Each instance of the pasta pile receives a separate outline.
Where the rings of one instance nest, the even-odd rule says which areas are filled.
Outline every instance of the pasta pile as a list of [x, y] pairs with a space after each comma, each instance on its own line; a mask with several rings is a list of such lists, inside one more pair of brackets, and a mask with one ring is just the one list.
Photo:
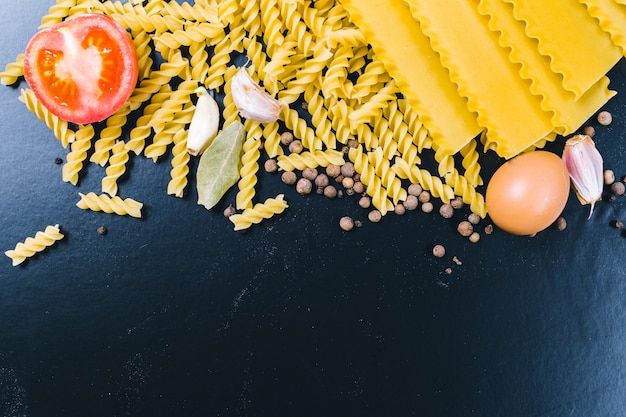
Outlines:
[[[301, 1], [291, 0], [198, 0], [193, 3], [160, 0], [134, 1], [59, 0], [40, 21], [43, 29], [73, 16], [89, 12], [107, 14], [127, 28], [136, 47], [139, 63], [139, 82], [128, 102], [99, 129], [94, 126], [71, 126], [51, 115], [34, 97], [31, 91], [24, 89], [21, 98], [28, 108], [51, 129], [63, 146], [69, 149], [62, 179], [76, 185], [87, 160], [107, 168], [101, 191], [83, 195], [78, 207], [130, 215], [130, 210], [112, 202], [120, 192], [117, 183], [132, 157], [141, 155], [156, 162], [169, 157], [171, 178], [166, 188], [169, 195], [184, 197], [188, 184], [190, 156], [186, 153], [186, 134], [194, 110], [193, 91], [201, 85], [214, 92], [223, 108], [223, 127], [241, 118], [232, 98], [230, 83], [238, 62], [248, 62], [253, 79], [284, 104], [278, 121], [264, 124], [243, 119], [246, 131], [236, 206], [239, 212], [232, 220], [237, 231], [281, 212], [288, 206], [281, 195], [257, 203], [256, 186], [262, 150], [267, 158], [276, 158], [280, 169], [287, 171], [344, 164], [347, 160], [352, 162], [376, 208], [384, 214], [407, 196], [407, 187], [414, 182], [446, 204], [457, 195], [478, 215], [486, 217], [484, 198], [477, 188], [483, 185], [479, 166], [478, 138], [469, 141], [460, 151], [453, 153], [434, 144], [418, 113], [413, 109], [342, 5], [334, 0]], [[0, 75], [3, 84], [13, 84], [21, 79], [23, 56], [18, 56]], [[288, 130], [303, 143], [303, 153], [289, 154], [279, 141], [283, 130]], [[359, 145], [346, 153], [341, 150], [354, 139]], [[427, 169], [425, 149], [432, 161]], [[309, 116], [301, 114], [305, 106]]]

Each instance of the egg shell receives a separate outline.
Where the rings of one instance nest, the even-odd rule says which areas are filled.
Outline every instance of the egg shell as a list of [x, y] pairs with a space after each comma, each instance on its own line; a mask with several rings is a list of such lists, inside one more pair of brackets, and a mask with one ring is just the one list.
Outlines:
[[547, 228], [557, 219], [562, 212], [568, 200], [570, 189], [570, 179], [566, 165], [558, 155], [547, 151], [533, 151], [517, 156], [511, 159], [498, 168], [488, 183], [486, 193], [486, 203], [487, 213], [495, 225], [507, 232], [517, 235], [531, 235]]

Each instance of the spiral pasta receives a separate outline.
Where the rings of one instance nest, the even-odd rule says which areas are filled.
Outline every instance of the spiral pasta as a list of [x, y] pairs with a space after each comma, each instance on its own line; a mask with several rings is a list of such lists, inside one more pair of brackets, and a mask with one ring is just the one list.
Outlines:
[[24, 68], [23, 70], [24, 62], [24, 54], [19, 54], [14, 62], [8, 63], [5, 67], [4, 71], [0, 72], [0, 82], [4, 85], [12, 85], [16, 83], [24, 74]]
[[141, 218], [142, 216], [141, 210], [144, 204], [130, 198], [123, 199], [117, 196], [110, 196], [106, 194], [98, 194], [91, 192], [84, 194], [79, 192], [80, 199], [76, 205], [83, 210], [100, 211], [111, 214], [112, 213], [119, 215], [128, 215], [137, 218]]
[[76, 131], [75, 138], [70, 147], [70, 151], [66, 157], [66, 162], [62, 168], [62, 178], [64, 182], [68, 182], [74, 185], [78, 183], [80, 170], [82, 170], [84, 161], [87, 160], [87, 156], [92, 144], [92, 139], [95, 135], [95, 131], [92, 125], [83, 125]]
[[331, 164], [340, 166], [344, 164], [345, 160], [342, 152], [333, 149], [329, 149], [324, 151], [320, 150], [307, 151], [300, 153], [292, 153], [288, 155], [279, 156], [277, 162], [279, 169], [286, 171], [301, 170], [307, 168], [326, 167]]
[[171, 92], [171, 87], [166, 83], [159, 91], [159, 92], [153, 95], [148, 105], [144, 109], [142, 116], [139, 117], [134, 128], [129, 132], [129, 140], [126, 144], [126, 148], [138, 155], [143, 151], [146, 140], [152, 133], [152, 128], [150, 125], [150, 120], [152, 120], [154, 114], [170, 96]]
[[106, 127], [100, 132], [100, 136], [96, 141], [94, 145], [94, 151], [89, 160], [101, 166], [105, 166], [109, 160], [110, 152], [114, 146], [117, 140], [121, 137], [123, 129], [127, 122], [131, 110], [131, 106], [130, 102], [127, 102], [113, 115], [106, 120]]
[[388, 197], [388, 194], [380, 178], [377, 174], [374, 166], [370, 162], [367, 154], [364, 153], [362, 147], [350, 148], [348, 153], [349, 159], [353, 162], [355, 171], [360, 174], [361, 181], [366, 187], [367, 194], [371, 197], [373, 206], [380, 211], [383, 216], [389, 211], [392, 211], [394, 206]]
[[34, 256], [36, 253], [41, 252], [63, 238], [64, 236], [60, 231], [59, 224], [52, 226], [47, 226], [44, 231], [38, 231], [35, 236], [26, 238], [24, 242], [18, 242], [15, 248], [16, 249], [4, 251], [6, 256], [12, 259], [12, 265], [16, 266], [24, 262], [28, 258]]
[[77, 0], [57, 0], [56, 4], [52, 5], [48, 10], [47, 14], [42, 17], [39, 27], [39, 29], [47, 28], [57, 24], [63, 21], [69, 14], [71, 8], [77, 5]]
[[126, 171], [126, 166], [129, 160], [129, 152], [126, 148], [124, 142], [120, 140], [116, 142], [112, 149], [112, 154], [109, 160], [109, 164], [105, 170], [106, 175], [102, 180], [102, 192], [109, 194], [111, 196], [117, 195], [118, 189], [117, 181]]
[[284, 199], [284, 194], [280, 194], [275, 198], [267, 198], [264, 202], [255, 204], [252, 208], [248, 208], [239, 213], [230, 216], [229, 219], [234, 225], [234, 230], [237, 231], [247, 229], [254, 224], [258, 224], [262, 221], [270, 218], [277, 214], [281, 214], [288, 206], [287, 202]]
[[185, 189], [188, 183], [189, 166], [190, 156], [187, 150], [187, 137], [188, 131], [181, 129], [176, 132], [173, 137], [172, 159], [171, 161], [170, 180], [167, 187], [167, 194], [181, 198], [183, 197]]
[[31, 89], [21, 89], [20, 101], [24, 103], [29, 111], [36, 115], [38, 119], [44, 122], [49, 129], [53, 132], [55, 136], [61, 143], [64, 148], [74, 141], [75, 133], [69, 128], [68, 123], [52, 113], [39, 102]]
[[259, 146], [262, 133], [258, 123], [254, 122], [246, 121], [246, 126], [248, 134], [243, 146], [243, 154], [241, 160], [242, 164], [240, 170], [240, 179], [238, 182], [238, 192], [236, 196], [236, 208], [240, 210], [252, 207], [252, 201], [255, 194], [255, 187], [257, 183], [257, 173], [259, 168], [258, 161], [260, 157]]

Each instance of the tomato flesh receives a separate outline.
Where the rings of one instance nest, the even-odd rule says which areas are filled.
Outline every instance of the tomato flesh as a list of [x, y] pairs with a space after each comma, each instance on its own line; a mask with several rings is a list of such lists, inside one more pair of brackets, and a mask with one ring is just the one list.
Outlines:
[[109, 17], [99, 14], [85, 14], [67, 20], [57, 25], [37, 33], [30, 41], [25, 51], [24, 74], [26, 79], [38, 100], [50, 111], [64, 120], [80, 124], [84, 124], [102, 121], [117, 111], [128, 100], [137, 82], [138, 70], [136, 51], [129, 35], [122, 26]]

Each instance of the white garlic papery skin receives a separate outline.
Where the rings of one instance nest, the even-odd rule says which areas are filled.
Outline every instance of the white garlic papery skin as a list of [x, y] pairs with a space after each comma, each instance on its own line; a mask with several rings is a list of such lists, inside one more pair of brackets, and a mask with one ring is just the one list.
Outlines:
[[258, 122], [272, 122], [278, 119], [282, 104], [270, 95], [252, 79], [244, 67], [240, 67], [231, 80], [231, 92], [233, 101], [241, 116], [247, 119]]
[[204, 87], [198, 87], [195, 91], [198, 97], [196, 105], [188, 131], [187, 144], [187, 149], [188, 153], [194, 156], [200, 155], [211, 143], [216, 136], [219, 127], [220, 115], [219, 107], [217, 103]]
[[588, 218], [591, 218], [595, 204], [602, 197], [603, 185], [603, 159], [590, 136], [586, 135], [576, 135], [566, 141], [562, 159], [563, 159], [569, 172], [570, 177], [578, 198], [582, 205], [591, 204], [590, 214]]

